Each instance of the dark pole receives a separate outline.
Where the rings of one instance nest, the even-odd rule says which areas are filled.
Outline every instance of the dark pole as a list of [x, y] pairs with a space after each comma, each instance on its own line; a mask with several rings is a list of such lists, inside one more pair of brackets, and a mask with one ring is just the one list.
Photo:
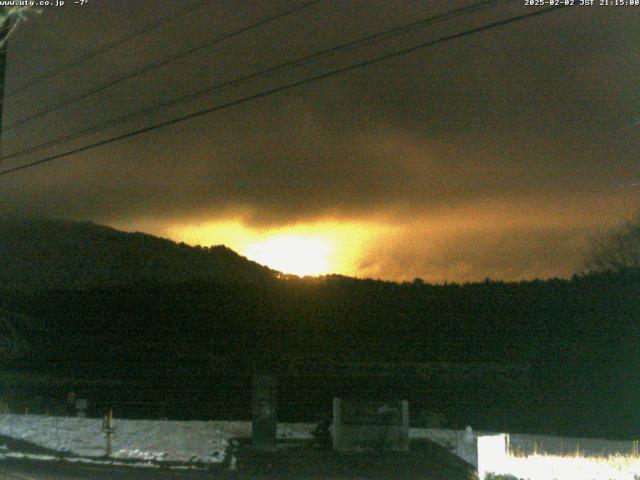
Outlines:
[[[4, 96], [6, 72], [7, 48], [7, 40], [11, 27], [11, 18], [7, 15], [2, 21], [0, 24], [0, 155], [2, 152], [2, 141]], [[1, 14], [3, 15], [7, 14], [7, 7], [3, 7]]]
[[258, 450], [270, 450], [276, 448], [277, 418], [277, 378], [273, 373], [273, 365], [272, 353], [268, 350], [274, 346], [269, 340], [269, 323], [273, 322], [275, 309], [272, 304], [275, 292], [267, 287], [258, 287], [258, 300], [255, 318], [255, 331], [256, 349], [252, 359], [252, 377], [251, 381], [252, 395], [252, 446]]

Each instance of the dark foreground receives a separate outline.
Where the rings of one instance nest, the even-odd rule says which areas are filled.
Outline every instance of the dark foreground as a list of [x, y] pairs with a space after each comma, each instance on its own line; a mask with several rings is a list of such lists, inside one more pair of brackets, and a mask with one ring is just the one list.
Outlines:
[[260, 453], [252, 451], [248, 446], [240, 447], [234, 452], [237, 459], [236, 471], [230, 471], [228, 463], [206, 470], [180, 470], [164, 468], [121, 467], [63, 462], [50, 462], [10, 459], [0, 460], [0, 480], [81, 480], [90, 479], [139, 480], [200, 479], [250, 480], [468, 480], [474, 477], [472, 468], [442, 448], [428, 441], [414, 444], [410, 452], [374, 452], [347, 454], [339, 454], [330, 450], [320, 450], [301, 443], [283, 444], [276, 452]]
[[116, 467], [74, 463], [24, 460], [12, 460], [0, 460], [0, 480], [86, 480], [90, 479], [139, 480], [156, 480], [212, 478], [209, 472], [197, 471], [182, 471], [154, 468]]

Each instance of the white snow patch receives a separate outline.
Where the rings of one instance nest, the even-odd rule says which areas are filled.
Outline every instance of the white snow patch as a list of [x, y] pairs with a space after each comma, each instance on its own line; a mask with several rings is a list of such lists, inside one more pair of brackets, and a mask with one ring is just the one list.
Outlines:
[[51, 455], [35, 454], [31, 454], [16, 452], [7, 452], [9, 453], [2, 454], [0, 458], [26, 458], [36, 460], [40, 460], [47, 461], [56, 460], [56, 457]]
[[[224, 428], [223, 422], [130, 420], [114, 419], [114, 431], [112, 445], [113, 458], [152, 461], [207, 463], [219, 463], [224, 461], [229, 439], [239, 433], [237, 428]], [[56, 417], [29, 415], [7, 415], [0, 415], [0, 434], [61, 452], [66, 452], [89, 457], [100, 457], [105, 455], [106, 442], [101, 419]]]
[[301, 423], [279, 423], [277, 426], [277, 438], [280, 439], [303, 440], [309, 440], [313, 439], [312, 431], [316, 428], [317, 424]]

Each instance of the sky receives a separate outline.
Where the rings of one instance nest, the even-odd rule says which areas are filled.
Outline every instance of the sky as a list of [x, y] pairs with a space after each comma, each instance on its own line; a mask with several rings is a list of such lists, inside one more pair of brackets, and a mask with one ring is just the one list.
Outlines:
[[[591, 236], [631, 218], [640, 208], [640, 6], [574, 6], [452, 40], [253, 100], [0, 177], [0, 214], [40, 216], [93, 221], [129, 231], [142, 231], [192, 244], [228, 246], [245, 256], [297, 275], [334, 273], [383, 279], [468, 282], [487, 278], [513, 280], [570, 276], [583, 270]], [[21, 22], [9, 41], [3, 114], [2, 155], [98, 126], [132, 113], [335, 46], [475, 3], [470, 1], [318, 0], [303, 8], [304, 0], [171, 1], [167, 0], [90, 0], [82, 7], [69, 0], [62, 7], [45, 7]], [[504, 1], [382, 41], [355, 48], [185, 102], [22, 157], [0, 160], [0, 168], [14, 167], [204, 109], [251, 96], [300, 80], [538, 9], [520, 1]], [[168, 17], [173, 19], [56, 75], [50, 73]], [[172, 61], [162, 61], [242, 28], [246, 31]], [[110, 83], [116, 84], [49, 113], [29, 118]], [[295, 8], [300, 9], [251, 29], [245, 27]], [[115, 81], [155, 63], [164, 63], [126, 81]]]

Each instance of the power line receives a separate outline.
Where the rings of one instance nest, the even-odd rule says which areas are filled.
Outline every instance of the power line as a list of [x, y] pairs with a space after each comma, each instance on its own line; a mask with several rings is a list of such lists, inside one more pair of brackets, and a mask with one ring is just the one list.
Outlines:
[[193, 100], [229, 87], [236, 87], [253, 80], [267, 77], [285, 69], [300, 66], [327, 55], [340, 53], [366, 46], [404, 34], [421, 27], [460, 16], [489, 6], [511, 1], [512, 0], [484, 0], [474, 4], [437, 15], [428, 17], [360, 38], [356, 40], [318, 51], [309, 55], [293, 60], [244, 76], [215, 84], [204, 89], [119, 117], [104, 124], [98, 125], [53, 139], [0, 157], [0, 162], [44, 149], [113, 127], [134, 119], [142, 117], [165, 108], [174, 106], [180, 103]]
[[116, 85], [168, 64], [179, 59], [193, 54], [199, 51], [217, 44], [246, 32], [260, 27], [268, 23], [297, 12], [325, 0], [310, 0], [308, 2], [298, 5], [280, 13], [264, 17], [249, 25], [228, 33], [218, 36], [211, 40], [200, 44], [185, 51], [164, 58], [100, 86], [94, 89], [60, 103], [42, 110], [32, 115], [16, 121], [5, 128], [5, 132], [11, 130], [28, 122], [68, 106], [92, 96]]
[[177, 20], [199, 9], [214, 0], [201, 0], [189, 8], [175, 14], [161, 18], [158, 21], [147, 27], [133, 32], [117, 40], [105, 44], [97, 49], [86, 54], [49, 72], [37, 76], [31, 81], [24, 83], [18, 88], [6, 95], [5, 99], [14, 97], [47, 79], [54, 77], [68, 70], [78, 66], [90, 60], [133, 40], [138, 37], [154, 31], [163, 25]]
[[179, 117], [147, 127], [123, 134], [88, 145], [57, 154], [19, 166], [0, 171], [0, 176], [2, 176], [49, 162], [78, 153], [136, 136], [164, 127], [179, 123], [211, 113], [274, 94], [293, 88], [331, 77], [367, 66], [392, 58], [414, 52], [421, 49], [433, 46], [520, 21], [553, 12], [567, 7], [565, 4], [546, 8], [529, 13], [494, 22], [416, 45], [344, 67], [336, 69], [301, 80], [293, 82], [222, 104]]

